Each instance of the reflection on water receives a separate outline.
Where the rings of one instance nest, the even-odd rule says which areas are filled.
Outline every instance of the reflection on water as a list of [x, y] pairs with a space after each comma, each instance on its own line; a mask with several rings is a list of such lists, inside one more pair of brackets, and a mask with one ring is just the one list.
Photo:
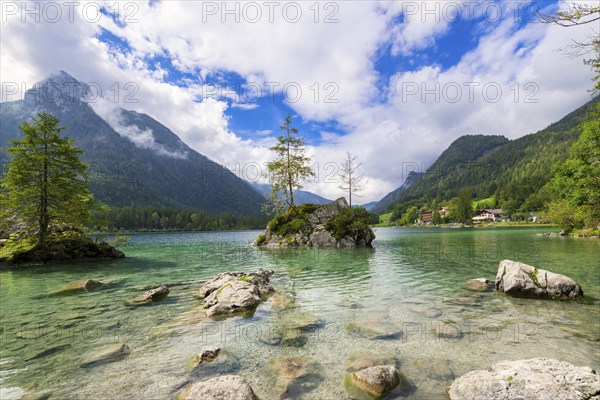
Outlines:
[[[400, 368], [418, 387], [405, 398], [424, 399], [447, 398], [444, 389], [454, 377], [501, 360], [547, 356], [598, 369], [600, 365], [600, 300], [599, 241], [585, 239], [537, 237], [532, 229], [492, 230], [378, 229], [374, 249], [312, 249], [264, 250], [249, 246], [259, 232], [136, 234], [127, 259], [108, 262], [48, 266], [0, 272], [0, 399], [19, 398], [25, 392], [51, 391], [56, 398], [128, 399], [133, 398], [156, 399], [173, 398], [180, 388], [191, 381], [229, 372], [244, 375], [261, 399], [279, 398], [271, 374], [266, 372], [268, 361], [281, 356], [305, 356], [318, 362], [322, 379], [299, 399], [345, 398], [342, 385], [347, 359], [357, 352], [381, 353], [399, 360]], [[223, 271], [271, 268], [277, 272], [271, 280], [278, 291], [284, 294], [289, 307], [282, 312], [274, 298], [259, 307], [253, 315], [216, 321], [198, 319], [192, 294], [201, 280]], [[480, 277], [495, 278], [499, 260], [509, 258], [571, 276], [582, 284], [587, 299], [583, 302], [560, 302], [513, 299], [495, 292], [477, 293], [459, 289], [464, 280]], [[109, 343], [127, 343], [132, 353], [121, 361], [93, 368], [80, 368], [81, 360], [92, 351]], [[126, 308], [122, 302], [139, 294], [146, 286], [171, 284], [171, 293], [165, 302], [148, 307]], [[318, 325], [275, 344], [263, 337], [280, 331], [283, 318], [317, 317]], [[191, 373], [185, 364], [206, 345], [218, 345], [227, 354], [218, 365]], [[86, 279], [101, 279], [115, 282], [107, 289], [64, 296], [48, 296], [70, 282]], [[399, 335], [383, 335], [384, 339], [372, 339], [349, 326], [380, 323], [379, 329], [403, 333]]]

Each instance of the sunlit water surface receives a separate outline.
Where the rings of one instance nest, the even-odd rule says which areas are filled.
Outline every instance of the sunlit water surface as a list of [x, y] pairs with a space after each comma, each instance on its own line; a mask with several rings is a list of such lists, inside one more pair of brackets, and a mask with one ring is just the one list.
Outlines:
[[[226, 371], [244, 376], [261, 399], [275, 399], [279, 396], [265, 368], [269, 360], [282, 355], [305, 355], [321, 364], [322, 383], [297, 397], [308, 399], [345, 399], [343, 383], [346, 359], [355, 352], [383, 353], [397, 357], [402, 371], [413, 381], [417, 389], [403, 396], [414, 399], [446, 399], [445, 389], [454, 377], [499, 361], [545, 356], [600, 370], [600, 251], [599, 240], [536, 236], [537, 229], [458, 229], [452, 230], [378, 228], [373, 249], [314, 250], [308, 249], [266, 251], [253, 248], [250, 244], [259, 232], [178, 233], [134, 234], [126, 260], [46, 266], [0, 272], [0, 399], [17, 399], [27, 393], [49, 390], [56, 399], [172, 399], [182, 387], [198, 378], [184, 370], [187, 360], [207, 345], [217, 345], [237, 359]], [[276, 271], [271, 280], [277, 291], [292, 297], [298, 311], [311, 313], [323, 321], [319, 328], [306, 334], [308, 341], [303, 347], [272, 346], [259, 341], [257, 337], [276, 322], [278, 313], [270, 300], [260, 306], [252, 317], [231, 317], [221, 322], [196, 319], [192, 308], [199, 303], [191, 296], [202, 280], [221, 272], [236, 270], [250, 271], [268, 267]], [[494, 278], [501, 259], [513, 259], [570, 276], [582, 285], [587, 299], [583, 302], [567, 302], [513, 299], [497, 292], [475, 293], [460, 289], [465, 280], [479, 277]], [[397, 338], [372, 340], [351, 334], [346, 328], [349, 322], [364, 319], [386, 321], [405, 333]], [[81, 360], [93, 349], [121, 341], [131, 347], [131, 354], [123, 360], [92, 368], [80, 368]], [[171, 284], [171, 293], [164, 302], [137, 308], [126, 308], [122, 301], [139, 295], [144, 286]], [[48, 296], [71, 281], [99, 279], [117, 282], [108, 289], [67, 296]], [[452, 322], [464, 335], [442, 339], [435, 334], [437, 321]]]

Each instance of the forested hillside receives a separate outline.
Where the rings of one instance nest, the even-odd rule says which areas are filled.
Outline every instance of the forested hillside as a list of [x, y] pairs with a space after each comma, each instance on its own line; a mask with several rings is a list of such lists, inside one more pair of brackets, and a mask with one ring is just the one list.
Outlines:
[[394, 211], [393, 219], [398, 219], [410, 206], [423, 207], [434, 201], [439, 204], [457, 197], [461, 189], [466, 187], [470, 188], [475, 199], [487, 199], [492, 198], [490, 206], [504, 209], [507, 213], [537, 211], [543, 208], [544, 204], [548, 199], [548, 195], [543, 187], [553, 177], [553, 167], [567, 158], [569, 150], [581, 133], [580, 125], [585, 119], [588, 112], [598, 99], [592, 101], [541, 131], [510, 141], [501, 136], [464, 136], [454, 141], [418, 182], [402, 193], [396, 202], [386, 207], [386, 211]]
[[186, 210], [163, 208], [131, 206], [120, 208], [112, 208], [106, 217], [108, 230], [143, 230], [154, 231], [159, 230], [200, 231], [252, 229], [264, 228], [271, 216], [263, 215], [238, 216], [228, 212], [214, 215], [198, 210]]

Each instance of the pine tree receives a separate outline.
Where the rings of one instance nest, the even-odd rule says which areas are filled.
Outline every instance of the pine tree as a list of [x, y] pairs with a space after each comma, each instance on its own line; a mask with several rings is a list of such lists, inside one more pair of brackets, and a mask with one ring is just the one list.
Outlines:
[[43, 248], [50, 226], [56, 224], [81, 225], [91, 222], [91, 207], [93, 203], [93, 197], [88, 189], [87, 170], [89, 166], [80, 160], [83, 151], [74, 145], [74, 139], [68, 139], [60, 134], [66, 128], [60, 125], [57, 117], [46, 113], [38, 113], [37, 117], [32, 117], [32, 123], [23, 122], [20, 128], [24, 138], [11, 140], [11, 146], [7, 150], [12, 157], [6, 177], [1, 181], [3, 202], [3, 217], [9, 217], [12, 222], [28, 232], [37, 236], [38, 246]]
[[276, 159], [266, 165], [271, 175], [272, 189], [270, 199], [277, 212], [282, 210], [278, 202], [279, 193], [283, 192], [285, 196], [285, 200], [290, 208], [295, 207], [293, 190], [302, 188], [301, 182], [314, 175], [309, 165], [310, 157], [305, 156], [305, 145], [303, 139], [298, 136], [298, 130], [291, 126], [291, 116], [288, 114], [283, 125], [279, 126], [286, 133], [278, 138], [278, 143], [269, 149], [276, 152]]

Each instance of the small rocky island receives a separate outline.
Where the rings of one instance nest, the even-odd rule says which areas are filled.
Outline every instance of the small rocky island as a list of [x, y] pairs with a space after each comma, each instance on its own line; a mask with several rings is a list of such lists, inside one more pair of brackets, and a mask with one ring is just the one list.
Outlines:
[[36, 239], [19, 231], [0, 233], [0, 267], [16, 267], [24, 265], [34, 265], [58, 262], [114, 259], [123, 258], [125, 254], [110, 244], [100, 240], [94, 240], [88, 236], [79, 228], [72, 226], [55, 225], [50, 227], [46, 240], [43, 246], [36, 245]]
[[274, 247], [306, 247], [333, 248], [370, 247], [375, 235], [368, 225], [369, 215], [364, 208], [351, 208], [345, 198], [340, 198], [332, 202], [324, 205], [305, 204], [288, 209], [285, 213], [275, 216], [269, 223], [263, 234], [259, 235], [254, 244], [255, 246]]

